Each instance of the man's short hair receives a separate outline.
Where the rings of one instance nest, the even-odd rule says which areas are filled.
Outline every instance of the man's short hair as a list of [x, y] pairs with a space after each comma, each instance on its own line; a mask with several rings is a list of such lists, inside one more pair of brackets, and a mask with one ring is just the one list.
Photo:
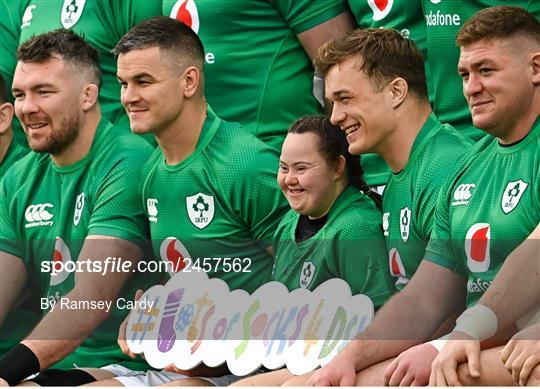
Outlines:
[[73, 66], [77, 73], [83, 73], [83, 70], [87, 70], [89, 81], [95, 84], [99, 87], [101, 83], [101, 71], [98, 51], [90, 45], [81, 37], [72, 31], [65, 29], [57, 29], [31, 38], [20, 46], [17, 51], [17, 60], [23, 62], [43, 62], [55, 56], [59, 56], [64, 61]]
[[405, 38], [397, 31], [390, 29], [358, 29], [338, 37], [322, 46], [314, 63], [316, 72], [324, 77], [332, 67], [352, 58], [357, 58], [361, 64], [361, 70], [370, 78], [374, 86], [379, 90], [397, 77], [401, 77], [407, 82], [410, 91], [422, 100], [427, 100], [428, 96], [423, 56], [413, 41]]
[[0, 76], [0, 104], [3, 104], [8, 101], [7, 91], [6, 88], [6, 84], [1, 74]]
[[136, 25], [127, 32], [120, 40], [113, 50], [114, 55], [126, 54], [131, 51], [155, 47], [174, 55], [175, 59], [179, 61], [186, 57], [195, 62], [195, 65], [202, 70], [204, 59], [204, 48], [202, 42], [194, 31], [189, 27], [180, 21], [164, 16], [155, 16]]
[[540, 45], [540, 22], [531, 14], [521, 7], [503, 5], [486, 8], [478, 12], [469, 19], [465, 23], [458, 33], [456, 39], [457, 46], [465, 46], [474, 43], [483, 39], [504, 39], [516, 36], [523, 36], [533, 40]]

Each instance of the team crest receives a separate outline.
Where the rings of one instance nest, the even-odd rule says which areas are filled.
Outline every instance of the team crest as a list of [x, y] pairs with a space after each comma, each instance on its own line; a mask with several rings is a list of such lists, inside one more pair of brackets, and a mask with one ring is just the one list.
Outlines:
[[407, 206], [400, 211], [400, 228], [401, 238], [404, 243], [407, 243], [409, 236], [410, 227], [411, 219], [411, 211]]
[[214, 216], [214, 200], [213, 196], [206, 195], [199, 192], [192, 196], [186, 197], [186, 204], [189, 218], [193, 225], [200, 229], [204, 229], [212, 220]]
[[77, 196], [76, 201], [73, 222], [73, 223], [75, 227], [79, 224], [84, 206], [85, 204], [84, 192], [82, 192]]
[[33, 11], [36, 7], [36, 5], [32, 4], [28, 6], [27, 6], [24, 12], [22, 19], [21, 29], [25, 28], [30, 26], [33, 18], [33, 14], [32, 13]]
[[393, 5], [394, 0], [367, 0], [368, 4], [373, 12], [373, 20], [378, 21], [384, 19], [389, 13]]
[[300, 276], [300, 287], [306, 289], [309, 287], [313, 279], [315, 271], [316, 271], [316, 266], [310, 261], [306, 261], [303, 265]]
[[528, 183], [521, 180], [513, 181], [508, 183], [503, 193], [502, 200], [501, 204], [503, 212], [506, 214], [510, 213], [518, 204], [523, 194], [528, 187]]
[[64, 3], [62, 7], [61, 18], [61, 22], [64, 28], [68, 29], [74, 26], [79, 20], [82, 14], [85, 4], [86, 0], [64, 0]]

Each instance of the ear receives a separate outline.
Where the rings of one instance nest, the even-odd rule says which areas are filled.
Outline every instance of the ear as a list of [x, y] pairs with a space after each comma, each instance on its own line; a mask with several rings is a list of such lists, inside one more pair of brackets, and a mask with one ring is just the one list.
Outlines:
[[6, 132], [11, 126], [14, 113], [14, 108], [12, 104], [8, 102], [6, 102], [0, 105], [0, 135], [6, 133]]
[[387, 87], [391, 96], [392, 108], [396, 108], [402, 104], [406, 97], [408, 93], [408, 85], [406, 81], [401, 77], [397, 77], [389, 83]]
[[188, 66], [185, 70], [183, 74], [184, 82], [184, 96], [189, 98], [195, 95], [198, 90], [200, 85], [200, 81], [201, 73], [197, 67], [193, 66]]
[[99, 94], [99, 90], [97, 84], [86, 84], [81, 91], [81, 106], [83, 111], [86, 112], [93, 108], [97, 103]]
[[532, 80], [533, 84], [538, 85], [540, 84], [540, 52], [535, 52], [530, 55], [530, 62], [532, 70]]
[[345, 171], [346, 165], [346, 160], [344, 156], [342, 155], [340, 155], [335, 167], [334, 179], [337, 180], [343, 177]]

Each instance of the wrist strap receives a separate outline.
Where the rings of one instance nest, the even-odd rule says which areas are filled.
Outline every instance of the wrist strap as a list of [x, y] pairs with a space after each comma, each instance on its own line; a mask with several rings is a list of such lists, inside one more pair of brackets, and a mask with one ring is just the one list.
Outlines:
[[486, 340], [497, 333], [498, 321], [496, 315], [491, 309], [481, 304], [476, 304], [463, 312], [456, 321], [456, 325], [452, 332], [458, 331], [466, 334], [480, 341]]
[[39, 361], [35, 354], [26, 346], [20, 343], [19, 344], [3, 356], [3, 357], [0, 361], [0, 378], [4, 379], [10, 386], [14, 386], [26, 378], [40, 371]]

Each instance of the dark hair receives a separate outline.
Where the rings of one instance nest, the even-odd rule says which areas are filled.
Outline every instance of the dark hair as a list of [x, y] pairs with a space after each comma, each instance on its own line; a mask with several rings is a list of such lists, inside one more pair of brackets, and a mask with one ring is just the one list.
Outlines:
[[319, 50], [319, 55], [314, 61], [316, 72], [322, 76], [326, 75], [331, 68], [351, 58], [358, 58], [362, 66], [357, 70], [362, 70], [371, 80], [373, 85], [379, 90], [395, 78], [400, 77], [406, 81], [412, 93], [422, 100], [428, 100], [428, 95], [423, 56], [413, 41], [405, 38], [397, 31], [390, 29], [358, 29], [340, 36], [324, 44]]
[[145, 20], [131, 28], [120, 40], [112, 52], [117, 56], [135, 50], [157, 47], [162, 50], [172, 52], [178, 58], [182, 58], [187, 55], [192, 60], [197, 61], [198, 68], [202, 69], [204, 58], [204, 48], [202, 42], [194, 31], [189, 27], [180, 21], [164, 16], [156, 16], [149, 19]]
[[344, 156], [346, 161], [346, 172], [349, 185], [352, 185], [373, 199], [377, 206], [381, 209], [381, 199], [380, 195], [370, 190], [364, 179], [364, 172], [360, 162], [360, 156], [350, 154], [348, 150], [348, 144], [345, 133], [341, 130], [339, 126], [332, 124], [329, 119], [323, 116], [306, 116], [295, 121], [288, 130], [288, 133], [300, 134], [311, 133], [317, 135], [319, 142], [318, 141], [319, 150], [324, 157], [326, 161], [333, 164], [337, 162], [340, 156]]
[[3, 104], [8, 101], [6, 86], [4, 79], [0, 73], [0, 104]]
[[17, 51], [17, 57], [18, 61], [27, 62], [43, 62], [55, 56], [60, 56], [62, 60], [73, 65], [77, 72], [87, 70], [89, 74], [91, 81], [99, 87], [101, 83], [101, 71], [98, 51], [90, 45], [81, 37], [72, 31], [65, 29], [58, 29], [31, 38], [21, 45]]
[[483, 39], [503, 39], [515, 36], [523, 36], [531, 39], [540, 44], [540, 22], [530, 13], [521, 7], [502, 5], [483, 9], [468, 19], [458, 33], [456, 39], [457, 46], [463, 46], [468, 45]]

